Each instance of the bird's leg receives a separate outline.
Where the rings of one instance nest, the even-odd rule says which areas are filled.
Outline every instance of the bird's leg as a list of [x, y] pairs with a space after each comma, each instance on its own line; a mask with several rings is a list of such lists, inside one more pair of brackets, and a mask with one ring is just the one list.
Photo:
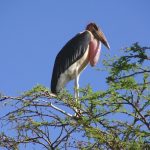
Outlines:
[[78, 74], [75, 78], [75, 94], [74, 92], [76, 101], [78, 101], [79, 95], [79, 90], [78, 92], [79, 86], [79, 76]]
[[[74, 93], [75, 99], [77, 106], [79, 103], [79, 75], [80, 74], [76, 75], [75, 80], [75, 86]], [[75, 108], [76, 113], [78, 113], [79, 112], [77, 108]]]

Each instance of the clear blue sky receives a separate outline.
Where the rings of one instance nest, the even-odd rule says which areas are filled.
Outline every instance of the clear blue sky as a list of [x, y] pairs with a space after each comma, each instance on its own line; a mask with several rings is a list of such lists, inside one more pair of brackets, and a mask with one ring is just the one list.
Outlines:
[[[119, 54], [119, 49], [123, 47], [128, 46], [135, 42], [139, 42], [145, 46], [150, 46], [150, 8], [149, 10], [150, 0], [113, 0], [115, 1], [107, 0], [77, 0], [73, 1], [67, 0], [59, 1], [61, 0], [23, 0], [25, 1], [17, 0], [0, 0], [0, 91], [8, 95], [17, 95], [26, 90], [30, 89], [38, 83], [43, 85], [49, 87], [54, 60], [56, 55], [65, 43], [77, 33], [83, 31], [86, 25], [90, 22], [95, 22], [101, 27], [107, 38], [111, 47], [110, 52], [104, 47], [102, 47], [102, 56], [97, 67], [102, 67], [102, 59], [105, 54], [109, 53], [112, 55]], [[105, 79], [103, 75], [95, 70], [94, 68], [89, 67], [81, 74], [80, 86], [83, 87], [90, 83], [92, 87], [96, 90], [102, 89], [104, 85]], [[73, 86], [71, 82], [71, 88]]]

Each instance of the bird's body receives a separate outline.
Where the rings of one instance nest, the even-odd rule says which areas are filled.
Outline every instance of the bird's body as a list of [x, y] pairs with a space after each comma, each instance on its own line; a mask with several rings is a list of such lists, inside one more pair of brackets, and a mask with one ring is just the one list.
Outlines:
[[89, 52], [88, 47], [87, 49], [83, 56], [78, 60], [70, 66], [69, 67], [65, 72], [61, 73], [61, 74], [58, 80], [56, 87], [56, 92], [59, 92], [66, 84], [68, 82], [71, 80], [76, 79], [74, 78], [78, 75], [76, 74], [80, 74], [82, 70], [86, 67], [89, 61], [88, 60], [88, 50]]
[[[79, 76], [82, 70], [90, 63], [91, 66], [95, 66], [98, 61], [100, 54], [101, 46], [101, 42], [96, 38], [100, 35], [96, 35], [96, 32], [93, 31], [92, 28], [91, 24], [93, 25], [93, 23], [90, 24], [89, 25], [84, 32], [78, 34], [69, 41], [61, 50], [58, 54], [55, 60], [52, 77], [51, 84], [51, 91], [56, 94], [60, 92], [69, 81], [75, 79], [75, 85], [77, 90], [79, 86], [78, 84]], [[105, 38], [105, 36], [102, 42], [109, 48], [109, 46]], [[79, 94], [76, 94], [76, 98], [78, 95]], [[104, 36], [103, 34], [102, 32], [102, 36]]]

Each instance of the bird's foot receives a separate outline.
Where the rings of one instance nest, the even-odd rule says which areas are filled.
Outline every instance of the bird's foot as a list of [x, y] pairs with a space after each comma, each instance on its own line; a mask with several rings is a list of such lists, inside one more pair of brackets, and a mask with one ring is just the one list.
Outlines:
[[82, 116], [83, 112], [82, 110], [77, 110], [76, 108], [75, 112], [74, 117], [78, 117], [78, 118]]

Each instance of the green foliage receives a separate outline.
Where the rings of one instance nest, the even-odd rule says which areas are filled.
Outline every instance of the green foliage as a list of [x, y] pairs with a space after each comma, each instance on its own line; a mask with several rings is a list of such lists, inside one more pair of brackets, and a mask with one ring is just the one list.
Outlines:
[[[103, 91], [96, 91], [95, 93], [90, 85], [84, 88], [79, 90], [81, 97], [79, 98], [80, 104], [76, 102], [73, 96], [65, 90], [55, 97], [47, 88], [41, 85], [37, 85], [30, 90], [17, 97], [9, 97], [1, 95], [0, 98], [0, 102], [10, 101], [3, 108], [9, 107], [10, 111], [2, 116], [0, 116], [0, 124], [2, 128], [0, 132], [0, 146], [9, 149], [14, 145], [14, 149], [18, 147], [18, 145], [25, 144], [37, 144], [42, 145], [42, 148], [51, 150], [58, 149], [66, 149], [97, 150], [109, 149], [116, 150], [146, 150], [150, 149], [150, 122], [149, 124], [150, 118], [150, 69], [148, 65], [150, 58], [148, 54], [149, 47], [141, 47], [137, 42], [130, 47], [122, 49], [122, 53], [121, 57], [107, 58], [104, 62], [105, 71], [109, 72], [106, 79], [107, 89]], [[15, 137], [5, 131], [8, 127], [11, 131], [15, 133]]]
[[49, 94], [49, 89], [45, 87], [42, 85], [39, 84], [37, 85], [30, 90], [23, 93], [23, 96], [31, 96], [33, 94], [41, 93], [42, 92], [46, 92], [44, 93], [48, 92]]

